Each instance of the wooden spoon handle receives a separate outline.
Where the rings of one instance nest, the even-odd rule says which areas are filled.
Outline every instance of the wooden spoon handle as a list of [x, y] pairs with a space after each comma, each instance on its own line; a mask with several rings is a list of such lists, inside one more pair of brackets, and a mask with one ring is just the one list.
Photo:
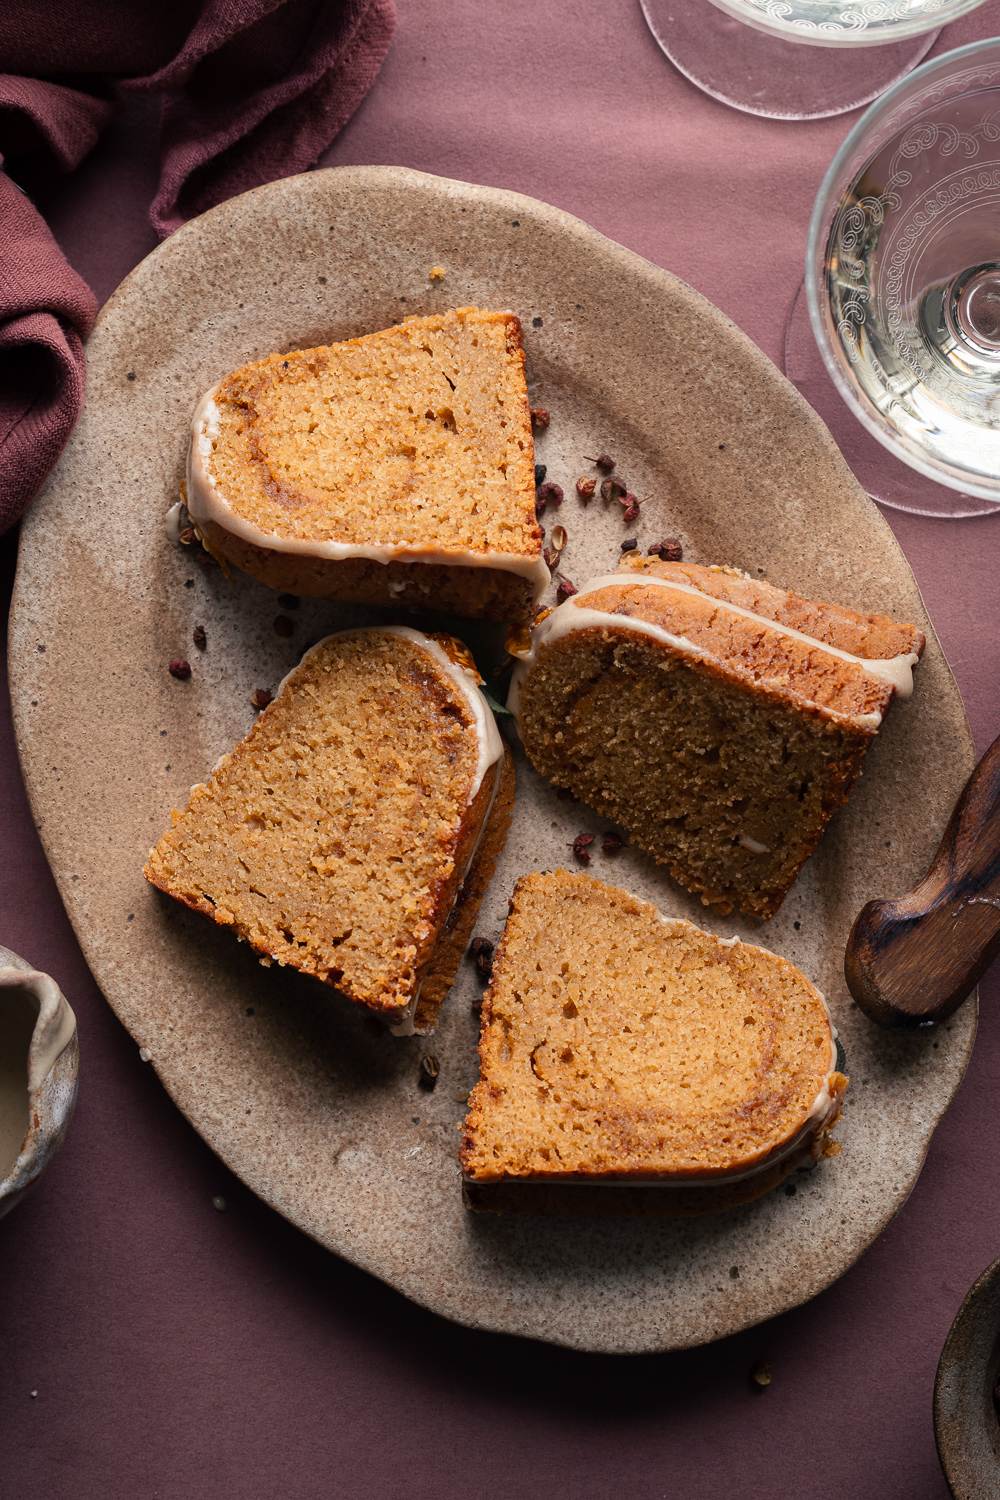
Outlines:
[[845, 957], [845, 975], [851, 992], [860, 1007], [875, 1021], [888, 1026], [936, 1023], [951, 1014], [972, 989], [1000, 948], [1000, 737], [981, 759], [963, 790], [928, 873], [912, 891], [898, 898], [868, 902], [860, 913], [849, 936]]

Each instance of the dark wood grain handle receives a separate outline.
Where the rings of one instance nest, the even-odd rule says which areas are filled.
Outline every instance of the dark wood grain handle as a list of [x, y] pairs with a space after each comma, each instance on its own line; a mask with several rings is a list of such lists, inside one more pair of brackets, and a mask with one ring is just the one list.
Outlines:
[[1000, 948], [1000, 737], [981, 759], [963, 790], [928, 873], [912, 891], [898, 898], [870, 901], [861, 911], [849, 936], [845, 958], [845, 974], [852, 996], [871, 1018], [883, 1025], [914, 1025], [940, 1021], [952, 1013], [971, 991]]

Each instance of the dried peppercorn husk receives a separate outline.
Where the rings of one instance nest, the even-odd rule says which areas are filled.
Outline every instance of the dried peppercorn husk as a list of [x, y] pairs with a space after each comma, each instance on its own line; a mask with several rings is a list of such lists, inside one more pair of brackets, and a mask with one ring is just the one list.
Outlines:
[[494, 953], [494, 944], [484, 937], [479, 936], [473, 939], [469, 949], [469, 954], [480, 976], [485, 979], [489, 979], [492, 973]]
[[595, 840], [595, 835], [587, 833], [580, 833], [574, 839], [571, 846], [574, 857], [579, 864], [589, 865], [591, 861], [590, 848]]
[[418, 1081], [421, 1088], [429, 1091], [435, 1089], [440, 1073], [440, 1062], [436, 1055], [429, 1053], [421, 1055]]

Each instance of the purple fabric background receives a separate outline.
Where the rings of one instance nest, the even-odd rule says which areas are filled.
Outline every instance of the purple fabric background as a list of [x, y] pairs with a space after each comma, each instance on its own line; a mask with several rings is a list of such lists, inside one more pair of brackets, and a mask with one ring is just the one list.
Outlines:
[[[723, 1494], [935, 1500], [947, 1493], [934, 1453], [930, 1397], [940, 1345], [968, 1284], [1000, 1251], [1000, 1160], [994, 1144], [1000, 1056], [996, 973], [983, 987], [983, 1018], [974, 1060], [911, 1200], [874, 1248], [837, 1285], [803, 1309], [702, 1351], [628, 1360], [583, 1356], [448, 1326], [310, 1244], [232, 1180], [169, 1102], [95, 988], [72, 936], [31, 824], [4, 699], [0, 733], [0, 939], [57, 976], [78, 1013], [84, 1064], [79, 1111], [66, 1148], [34, 1195], [0, 1226], [0, 1491], [19, 1500], [66, 1497], [407, 1496], [712, 1497]], [[695, 284], [777, 359], [787, 310], [799, 280], [808, 214], [818, 179], [850, 121], [788, 126], [752, 120], [708, 101], [669, 69], [646, 30], [636, 0], [515, 0], [486, 8], [475, 0], [405, 0], [396, 41], [377, 85], [330, 153], [329, 162], [391, 162], [521, 190], [558, 204]], [[957, 674], [981, 752], [998, 730], [999, 515], [960, 523], [891, 516]], [[81, 171], [44, 205], [71, 260], [103, 298], [154, 242], [145, 215], [155, 186], [154, 123], [140, 101]], [[949, 46], [1000, 30], [1000, 5], [994, 1], [947, 33]], [[775, 1380], [764, 1396], [751, 1393], [747, 1371], [761, 1357], [771, 1361]], [[14, 540], [0, 548], [5, 598], [14, 566]]]

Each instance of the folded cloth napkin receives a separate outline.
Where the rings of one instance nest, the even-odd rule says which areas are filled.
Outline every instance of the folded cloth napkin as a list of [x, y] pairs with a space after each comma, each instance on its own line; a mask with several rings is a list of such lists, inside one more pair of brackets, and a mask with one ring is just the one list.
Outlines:
[[1, 0], [0, 55], [8, 71], [0, 76], [0, 157], [9, 174], [0, 179], [0, 534], [16, 521], [57, 457], [79, 413], [83, 397], [83, 341], [94, 318], [93, 298], [59, 253], [40, 216], [13, 183], [42, 192], [55, 173], [70, 170], [88, 153], [113, 111], [115, 94], [123, 90], [154, 92], [162, 98], [159, 185], [150, 212], [160, 236], [235, 193], [313, 165], [366, 95], [388, 50], [396, 22], [393, 0], [136, 0]]
[[44, 480], [70, 434], [82, 406], [84, 386], [83, 339], [94, 320], [96, 305], [90, 290], [66, 262], [40, 215], [9, 178], [0, 172], [0, 460], [0, 535], [15, 523]]

